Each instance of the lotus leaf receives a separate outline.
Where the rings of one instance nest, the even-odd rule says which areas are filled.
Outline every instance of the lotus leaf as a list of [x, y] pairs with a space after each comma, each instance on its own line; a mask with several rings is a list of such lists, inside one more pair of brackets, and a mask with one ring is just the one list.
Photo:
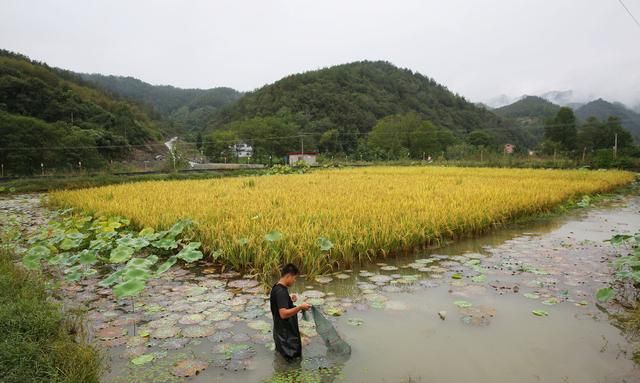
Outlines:
[[137, 279], [132, 279], [119, 284], [114, 287], [113, 291], [116, 297], [120, 298], [130, 296], [134, 296], [140, 293], [145, 287], [145, 281]]
[[129, 260], [132, 256], [134, 252], [133, 248], [125, 246], [119, 246], [112, 250], [110, 254], [110, 263], [123, 263]]
[[175, 364], [171, 370], [172, 374], [179, 377], [190, 377], [196, 375], [208, 367], [208, 363], [204, 361], [191, 359], [186, 359], [180, 361]]
[[131, 363], [135, 365], [142, 365], [151, 362], [155, 357], [155, 355], [151, 353], [147, 354], [144, 354], [137, 357], [131, 360]]

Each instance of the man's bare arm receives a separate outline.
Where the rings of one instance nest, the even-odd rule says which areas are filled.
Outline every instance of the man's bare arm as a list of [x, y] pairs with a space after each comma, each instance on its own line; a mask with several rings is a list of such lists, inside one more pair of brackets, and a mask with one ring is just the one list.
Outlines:
[[280, 308], [278, 311], [280, 318], [285, 319], [287, 319], [296, 315], [301, 311], [305, 311], [309, 309], [311, 305], [307, 303], [303, 303], [295, 307], [289, 309], [285, 308]]

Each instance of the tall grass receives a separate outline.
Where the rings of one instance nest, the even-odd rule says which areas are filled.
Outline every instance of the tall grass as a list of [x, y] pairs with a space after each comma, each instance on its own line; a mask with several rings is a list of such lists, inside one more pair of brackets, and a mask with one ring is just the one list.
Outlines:
[[74, 316], [69, 313], [63, 313], [59, 305], [51, 301], [45, 287], [45, 283], [40, 275], [27, 271], [14, 263], [11, 251], [0, 247], [0, 382], [9, 383], [50, 382], [87, 383], [98, 382], [101, 369], [101, 360], [97, 350], [78, 339]]
[[[93, 213], [115, 214], [128, 217], [138, 226], [167, 227], [181, 218], [191, 218], [198, 222], [197, 235], [207, 250], [222, 252], [221, 260], [238, 268], [251, 268], [260, 273], [271, 272], [284, 262], [295, 262], [311, 273], [323, 272], [338, 267], [348, 267], [352, 264], [456, 236], [480, 232], [518, 217], [547, 211], [566, 200], [587, 194], [607, 191], [633, 181], [633, 173], [614, 171], [503, 169], [426, 167], [373, 167], [356, 169], [323, 170], [301, 175], [278, 175], [261, 177], [212, 180], [152, 182], [52, 193], [49, 200], [56, 206], [74, 206]], [[273, 231], [283, 233], [282, 239], [275, 241], [265, 240], [265, 235]], [[328, 252], [320, 247], [325, 238], [334, 245]]]

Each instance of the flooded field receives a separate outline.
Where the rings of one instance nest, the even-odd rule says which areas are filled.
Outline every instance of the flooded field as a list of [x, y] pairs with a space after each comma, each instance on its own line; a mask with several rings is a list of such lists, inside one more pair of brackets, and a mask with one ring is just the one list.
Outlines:
[[302, 365], [285, 367], [274, 357], [270, 316], [264, 291], [253, 279], [232, 272], [224, 273], [210, 265], [174, 270], [155, 282], [138, 298], [117, 301], [93, 279], [62, 286], [69, 305], [81, 304], [89, 308], [89, 331], [97, 343], [104, 347], [109, 366], [104, 382], [329, 382], [334, 381], [363, 382], [640, 382], [640, 370], [630, 359], [633, 347], [595, 304], [594, 292], [610, 280], [608, 262], [617, 252], [606, 240], [616, 233], [634, 233], [640, 229], [640, 196], [625, 196], [563, 216], [514, 225], [477, 238], [463, 240], [409, 257], [395, 258], [357, 270], [349, 270], [309, 280], [300, 277], [292, 291], [323, 310], [353, 350], [348, 360], [337, 360], [327, 353], [311, 322], [300, 321], [305, 336]]

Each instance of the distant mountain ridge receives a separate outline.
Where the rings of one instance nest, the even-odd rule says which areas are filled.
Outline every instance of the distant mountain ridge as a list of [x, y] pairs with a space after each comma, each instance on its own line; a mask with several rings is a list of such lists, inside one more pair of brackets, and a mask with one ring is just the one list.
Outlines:
[[523, 98], [509, 105], [498, 108], [493, 111], [500, 116], [511, 118], [544, 118], [554, 116], [561, 107], [541, 97], [535, 96], [524, 96]]
[[11, 174], [31, 174], [44, 168], [72, 169], [81, 167], [88, 168], [99, 168], [109, 160], [125, 158], [134, 146], [143, 147], [158, 140], [161, 136], [155, 121], [136, 103], [113, 97], [96, 86], [87, 83], [73, 72], [51, 67], [43, 63], [31, 60], [25, 56], [0, 49], [0, 149], [0, 159]]
[[153, 85], [132, 77], [127, 77], [97, 74], [78, 74], [85, 80], [116, 96], [141, 103], [152, 107], [154, 111], [170, 122], [168, 129], [172, 135], [196, 131], [203, 128], [207, 121], [222, 108], [238, 100], [244, 93], [225, 87], [220, 87], [208, 89], [185, 89], [167, 85]]
[[605, 120], [610, 116], [614, 116], [619, 118], [623, 127], [631, 132], [636, 139], [640, 139], [640, 114], [637, 113], [620, 103], [612, 103], [600, 98], [586, 104], [575, 110], [575, 113], [578, 118], [583, 121], [592, 116], [599, 118], [597, 119]]
[[[634, 137], [640, 140], [640, 114], [629, 108], [623, 104], [618, 102], [610, 102], [600, 98], [583, 104], [566, 104], [565, 106], [572, 107], [579, 121], [584, 121], [590, 117], [595, 117], [601, 120], [605, 120], [611, 116], [619, 118], [623, 127], [631, 132]], [[542, 97], [536, 96], [526, 96], [511, 104], [495, 109], [494, 112], [502, 117], [513, 119], [520, 126], [536, 124], [540, 126], [544, 123], [544, 120], [554, 115], [560, 109], [561, 105], [555, 104]], [[554, 99], [564, 99], [566, 102], [571, 94], [570, 91], [556, 93], [551, 92]]]
[[353, 137], [370, 131], [379, 119], [390, 115], [414, 112], [441, 128], [448, 129], [460, 137], [474, 130], [489, 130], [501, 142], [524, 142], [527, 138], [519, 136], [523, 133], [507, 127], [500, 117], [485, 108], [480, 108], [462, 97], [451, 92], [444, 86], [421, 74], [407, 69], [399, 68], [390, 63], [382, 61], [360, 61], [288, 76], [247, 94], [215, 115], [208, 125], [208, 130], [219, 130], [232, 123], [248, 118], [275, 115], [284, 111], [299, 116], [303, 130], [319, 134], [336, 128], [342, 135]]

